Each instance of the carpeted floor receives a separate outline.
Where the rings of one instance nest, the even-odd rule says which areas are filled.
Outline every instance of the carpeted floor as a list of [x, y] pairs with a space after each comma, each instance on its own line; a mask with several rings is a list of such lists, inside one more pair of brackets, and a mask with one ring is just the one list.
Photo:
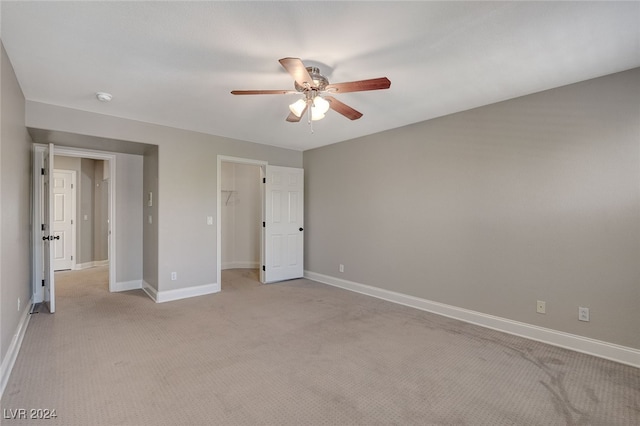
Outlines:
[[[156, 305], [141, 291], [108, 294], [106, 268], [94, 268], [87, 271], [57, 273], [57, 312], [52, 316], [43, 308], [33, 315], [1, 404], [4, 424], [91, 425], [553, 425], [640, 425], [640, 370], [635, 368], [508, 335], [303, 279], [261, 286], [254, 270], [223, 271], [222, 293]], [[54, 420], [7, 420], [16, 409], [54, 409], [57, 416]]]

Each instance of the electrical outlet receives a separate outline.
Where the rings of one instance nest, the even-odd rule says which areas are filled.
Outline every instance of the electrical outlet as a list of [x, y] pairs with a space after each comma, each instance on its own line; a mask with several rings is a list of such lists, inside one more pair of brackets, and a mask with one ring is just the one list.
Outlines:
[[341, 264], [339, 266], [339, 272], [343, 273], [344, 271], [344, 266], [345, 265]]
[[536, 312], [541, 314], [545, 314], [546, 312], [546, 303], [547, 302], [538, 300], [537, 303], [536, 308]]
[[583, 307], [579, 307], [578, 310], [578, 318], [580, 321], [584, 321], [586, 322], [590, 321], [589, 316], [590, 316], [589, 312], [589, 308]]
[[171, 278], [172, 282], [173, 280], [177, 280], [177, 272], [171, 272]]

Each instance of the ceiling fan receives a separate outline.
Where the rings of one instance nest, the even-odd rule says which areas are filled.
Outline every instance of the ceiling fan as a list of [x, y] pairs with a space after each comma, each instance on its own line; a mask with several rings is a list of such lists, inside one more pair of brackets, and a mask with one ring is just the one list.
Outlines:
[[291, 112], [285, 120], [289, 122], [299, 122], [304, 114], [308, 112], [309, 122], [322, 119], [329, 108], [352, 120], [361, 118], [363, 114], [331, 96], [331, 94], [386, 89], [390, 88], [391, 81], [386, 77], [342, 83], [330, 84], [327, 78], [320, 73], [318, 67], [306, 67], [299, 58], [283, 58], [278, 61], [293, 77], [295, 90], [233, 90], [230, 94], [239, 95], [285, 94], [302, 94], [303, 97], [289, 106]]

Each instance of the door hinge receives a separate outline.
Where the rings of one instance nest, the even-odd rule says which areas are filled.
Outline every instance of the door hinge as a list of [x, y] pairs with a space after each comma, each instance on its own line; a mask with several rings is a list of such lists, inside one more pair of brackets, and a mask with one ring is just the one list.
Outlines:
[[73, 255], [69, 256], [71, 257], [71, 260], [73, 260]]
[[45, 168], [41, 168], [41, 175], [45, 175]]
[[267, 184], [266, 183], [266, 178], [263, 178], [263, 183]]
[[74, 187], [73, 183], [72, 185], [71, 183], [70, 188], [73, 189]]
[[46, 230], [46, 226], [45, 224], [41, 224], [41, 230], [44, 231]]
[[45, 285], [45, 281], [43, 278], [42, 283], [43, 288]]
[[69, 224], [73, 225], [73, 219], [72, 218], [70, 222], [72, 222]]
[[264, 264], [262, 267], [263, 272], [264, 271], [266, 271], [266, 267]]
[[267, 227], [266, 226], [266, 222], [263, 221], [263, 228]]

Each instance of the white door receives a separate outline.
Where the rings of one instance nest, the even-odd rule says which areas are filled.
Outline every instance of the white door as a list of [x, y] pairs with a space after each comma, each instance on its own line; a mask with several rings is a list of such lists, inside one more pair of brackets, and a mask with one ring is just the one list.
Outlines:
[[73, 265], [74, 215], [75, 215], [74, 196], [75, 171], [65, 170], [55, 170], [53, 174], [53, 181], [52, 185], [53, 193], [53, 216], [52, 233], [56, 239], [51, 242], [51, 249], [53, 250], [54, 266], [55, 271], [72, 269]]
[[53, 222], [53, 209], [51, 209], [53, 197], [53, 189], [51, 183], [51, 177], [53, 170], [54, 144], [49, 144], [48, 149], [44, 153], [44, 158], [42, 170], [42, 189], [43, 199], [42, 230], [44, 270], [43, 272], [44, 282], [44, 302], [50, 313], [55, 313], [55, 285], [53, 265], [53, 258], [52, 241], [55, 241], [55, 237], [51, 231], [51, 226]]
[[264, 241], [264, 263], [261, 278], [262, 282], [273, 282], [303, 277], [303, 251], [304, 205], [304, 169], [266, 165], [265, 170], [266, 177], [265, 182]]

